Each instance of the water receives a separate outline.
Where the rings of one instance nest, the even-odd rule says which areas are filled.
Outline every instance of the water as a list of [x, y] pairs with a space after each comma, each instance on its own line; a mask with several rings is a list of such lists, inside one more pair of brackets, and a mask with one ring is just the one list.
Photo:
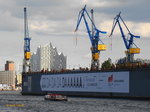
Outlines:
[[91, 98], [73, 97], [68, 97], [68, 101], [46, 101], [44, 100], [44, 96], [22, 96], [19, 91], [0, 91], [0, 112], [150, 112], [150, 101], [138, 100], [120, 99], [102, 98]]

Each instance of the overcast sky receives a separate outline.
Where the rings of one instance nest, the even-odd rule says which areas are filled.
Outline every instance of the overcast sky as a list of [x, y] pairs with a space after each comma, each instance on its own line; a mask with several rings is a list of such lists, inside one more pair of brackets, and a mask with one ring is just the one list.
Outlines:
[[124, 51], [125, 51], [125, 47], [118, 28], [114, 31], [114, 35], [112, 37], [112, 48], [111, 45], [111, 40], [108, 36], [111, 30], [113, 19], [121, 10], [121, 15], [124, 20], [132, 33], [136, 35], [140, 35], [142, 37], [139, 39], [135, 39], [135, 42], [138, 47], [141, 48], [141, 53], [135, 56], [135, 58], [139, 58], [150, 59], [150, 16], [149, 12], [150, 10], [149, 3], [150, 5], [150, 0], [6, 0], [0, 0], [0, 38], [1, 36], [0, 47], [1, 51], [0, 56], [0, 70], [4, 70], [4, 65], [6, 60], [11, 60], [15, 61], [17, 69], [22, 65], [23, 53], [24, 38], [23, 8], [27, 7], [28, 16], [29, 32], [31, 38], [32, 36], [31, 45], [31, 52], [35, 52], [37, 47], [51, 42], [53, 46], [57, 47], [58, 52], [63, 52], [67, 57], [67, 67], [70, 68], [82, 66], [83, 67], [88, 67], [91, 62], [91, 54], [90, 50], [91, 44], [86, 31], [83, 21], [82, 22], [78, 32], [74, 33], [75, 28], [79, 11], [84, 7], [85, 3], [87, 4], [87, 9], [89, 12], [91, 8], [94, 9], [95, 23], [100, 30], [107, 31], [107, 35], [101, 35], [101, 38], [108, 47], [107, 51], [101, 52], [100, 56], [101, 62], [102, 62], [110, 57], [114, 63], [116, 59], [117, 59], [125, 56]]

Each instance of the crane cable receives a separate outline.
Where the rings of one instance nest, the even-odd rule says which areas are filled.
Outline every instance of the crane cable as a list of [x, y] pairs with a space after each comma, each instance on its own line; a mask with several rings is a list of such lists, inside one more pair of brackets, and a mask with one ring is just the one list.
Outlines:
[[77, 46], [78, 42], [77, 44], [78, 40], [78, 31], [75, 31], [75, 46]]
[[[110, 38], [110, 46], [111, 52], [113, 48], [112, 49], [113, 44], [113, 40], [112, 36], [113, 30], [112, 30], [109, 36]], [[115, 24], [115, 18], [114, 18], [112, 27], [112, 29]]]
[[112, 41], [112, 36], [109, 38], [111, 38], [110, 47], [112, 52], [112, 48], [113, 42], [112, 44], [113, 39]]

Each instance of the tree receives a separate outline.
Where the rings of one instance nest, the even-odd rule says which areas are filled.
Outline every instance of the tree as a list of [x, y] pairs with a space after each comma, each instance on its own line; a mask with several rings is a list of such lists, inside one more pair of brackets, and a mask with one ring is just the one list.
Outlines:
[[107, 59], [109, 60], [104, 61], [102, 64], [102, 69], [111, 69], [112, 65], [112, 62], [110, 58]]

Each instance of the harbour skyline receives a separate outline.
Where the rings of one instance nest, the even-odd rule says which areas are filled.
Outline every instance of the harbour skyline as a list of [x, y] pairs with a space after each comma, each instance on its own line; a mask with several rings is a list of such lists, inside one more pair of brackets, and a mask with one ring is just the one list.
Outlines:
[[121, 10], [122, 16], [126, 22], [130, 30], [135, 34], [141, 36], [141, 38], [134, 41], [140, 49], [141, 47], [141, 53], [135, 56], [135, 58], [150, 59], [149, 53], [150, 41], [149, 34], [150, 36], [150, 22], [148, 13], [150, 9], [148, 5], [150, 1], [146, 0], [140, 1], [142, 0], [111, 0], [113, 1], [105, 0], [95, 0], [93, 3], [93, 0], [89, 0], [84, 2], [80, 0], [73, 1], [65, 0], [60, 1], [58, 0], [43, 0], [45, 1], [37, 0], [19, 0], [21, 1], [13, 0], [8, 0], [6, 4], [5, 1], [0, 1], [1, 16], [0, 27], [0, 33], [1, 37], [0, 46], [1, 50], [0, 59], [0, 69], [4, 69], [4, 64], [6, 60], [12, 60], [16, 62], [16, 66], [22, 65], [23, 55], [24, 36], [23, 21], [23, 8], [27, 6], [28, 14], [29, 34], [32, 39], [31, 42], [31, 52], [34, 52], [38, 46], [50, 42], [59, 49], [57, 51], [62, 51], [68, 58], [67, 62], [68, 68], [79, 67], [77, 66], [85, 67], [89, 67], [91, 62], [91, 53], [90, 49], [91, 45], [83, 22], [77, 34], [74, 32], [77, 20], [78, 13], [85, 4], [87, 4], [87, 10], [94, 9], [95, 21], [96, 25], [103, 31], [107, 31], [107, 35], [102, 35], [104, 43], [108, 46], [108, 50], [104, 52], [101, 52], [101, 58], [100, 56], [101, 63], [110, 57], [114, 63], [116, 59], [120, 58], [125, 57], [125, 47], [123, 42], [119, 30], [115, 31], [114, 35], [112, 38], [112, 44], [110, 39], [108, 36], [110, 32], [113, 20], [113, 19]]

